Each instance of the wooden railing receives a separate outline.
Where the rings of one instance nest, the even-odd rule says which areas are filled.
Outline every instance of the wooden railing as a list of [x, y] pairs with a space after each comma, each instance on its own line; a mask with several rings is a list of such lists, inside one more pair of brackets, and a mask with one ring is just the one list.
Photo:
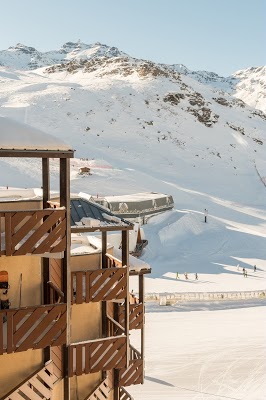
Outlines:
[[128, 267], [123, 267], [121, 268], [108, 268], [89, 271], [80, 271], [72, 272], [72, 303], [79, 304], [83, 303], [105, 301], [125, 298], [127, 294], [127, 281]]
[[16, 309], [0, 310], [0, 354], [24, 351], [30, 349], [35, 349], [44, 348], [48, 346], [58, 346], [66, 342], [66, 304], [55, 304], [57, 305], [34, 306]]
[[134, 400], [132, 396], [122, 387], [120, 387], [119, 390], [119, 400]]
[[47, 283], [48, 288], [48, 292], [49, 304], [61, 303], [64, 302], [64, 294], [53, 282], [49, 281]]
[[69, 376], [85, 374], [109, 370], [115, 368], [117, 369], [126, 367], [126, 359], [127, 345], [126, 336], [122, 336], [112, 337], [73, 344], [69, 346]]
[[117, 336], [122, 335], [125, 331], [124, 327], [121, 325], [110, 316], [107, 316], [107, 331], [109, 336]]
[[[138, 303], [140, 304], [130, 304], [129, 307], [129, 328], [130, 330], [135, 329], [139, 329], [143, 328], [144, 318], [144, 307], [143, 303]], [[124, 328], [125, 320], [125, 306], [123, 305], [119, 305], [119, 324], [123, 326]]]
[[19, 385], [5, 396], [2, 400], [12, 400], [19, 399], [36, 400], [51, 399], [53, 394], [53, 388], [54, 384], [57, 379], [53, 372], [53, 364], [50, 360], [43, 368], [36, 372]]
[[89, 394], [90, 395], [83, 400], [107, 400], [111, 389], [108, 384], [108, 379], [105, 379]]
[[119, 386], [128, 386], [138, 384], [142, 384], [144, 381], [144, 369], [143, 360], [141, 354], [132, 346], [130, 346], [130, 360], [128, 368], [124, 368], [119, 370]]
[[30, 254], [56, 253], [64, 251], [66, 248], [66, 213], [65, 209], [56, 210], [50, 209], [45, 209], [43, 210], [19, 211], [12, 211], [0, 212], [0, 232], [3, 232], [0, 236], [0, 255], [15, 256]]

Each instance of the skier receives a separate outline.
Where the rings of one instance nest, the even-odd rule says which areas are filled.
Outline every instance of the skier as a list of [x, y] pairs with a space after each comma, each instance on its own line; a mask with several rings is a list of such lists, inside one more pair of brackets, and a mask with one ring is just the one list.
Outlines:
[[176, 273], [176, 279], [180, 278], [179, 277], [179, 275], [177, 271]]
[[195, 280], [198, 280], [198, 275], [199, 274], [195, 273]]
[[244, 267], [242, 271], [243, 271], [243, 275], [245, 278], [246, 274], [246, 271]]
[[207, 219], [208, 211], [205, 207], [204, 214], [204, 222], [207, 223]]
[[185, 278], [187, 281], [188, 278], [188, 274], [186, 273], [184, 273]]
[[256, 265], [254, 265], [254, 272], [256, 272]]

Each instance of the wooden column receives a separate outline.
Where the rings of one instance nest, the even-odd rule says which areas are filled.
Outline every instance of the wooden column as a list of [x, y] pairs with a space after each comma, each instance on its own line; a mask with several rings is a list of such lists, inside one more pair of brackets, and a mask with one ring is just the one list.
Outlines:
[[[49, 207], [48, 202], [50, 198], [50, 185], [49, 162], [49, 158], [42, 158], [42, 178], [43, 200], [43, 209]], [[49, 258], [42, 258], [42, 274], [43, 296], [43, 304], [49, 304], [50, 302], [50, 298], [47, 283], [49, 280]], [[44, 350], [44, 362], [46, 362], [50, 360], [50, 347], [46, 347]]]
[[[126, 230], [122, 232], [122, 266], [128, 266], [127, 277], [127, 294], [125, 300], [125, 324], [126, 346], [126, 365], [128, 368], [130, 359], [129, 342], [129, 232]], [[119, 400], [119, 370], [114, 369], [114, 400]], [[118, 304], [114, 302], [114, 319], [118, 318]]]
[[127, 289], [126, 293], [127, 293], [125, 301], [125, 334], [127, 338], [127, 353], [126, 357], [127, 361], [127, 368], [129, 365], [129, 234], [128, 230], [124, 230], [123, 232], [122, 230], [122, 266], [126, 266], [128, 267], [127, 276]]
[[71, 302], [71, 283], [70, 260], [71, 230], [70, 225], [70, 160], [67, 158], [60, 158], [60, 206], [64, 206], [66, 209], [66, 249], [64, 253], [64, 257], [62, 261], [62, 285], [65, 298], [64, 302], [67, 303], [67, 318], [66, 341], [66, 345], [63, 346], [63, 361], [64, 369], [63, 373], [64, 377], [64, 400], [70, 400], [70, 383], [68, 375], [68, 371], [69, 367], [68, 364], [69, 360], [68, 353], [68, 347], [70, 343], [70, 324]]
[[[102, 231], [102, 248], [101, 263], [101, 267], [103, 268], [107, 268], [107, 259], [106, 255], [107, 249], [107, 233], [106, 231]], [[101, 303], [102, 311], [102, 337], [104, 338], [108, 336], [107, 327], [107, 303], [106, 301], [102, 301]], [[106, 371], [103, 371], [102, 374], [102, 379], [105, 379], [106, 377]]]
[[[42, 178], [43, 200], [43, 209], [47, 208], [49, 206], [48, 202], [50, 198], [50, 184], [49, 163], [49, 159], [47, 158], [42, 158]], [[42, 261], [42, 271], [43, 277], [42, 281], [43, 285], [43, 300], [44, 304], [49, 304], [49, 295], [48, 290], [47, 283], [49, 280], [49, 259], [47, 258], [43, 258]]]
[[145, 355], [145, 311], [145, 306], [144, 301], [145, 303], [144, 292], [144, 275], [142, 274], [140, 275], [139, 276], [139, 299], [141, 304], [142, 302], [143, 306], [143, 325], [141, 331], [141, 357], [143, 361], [143, 366], [142, 381], [144, 384], [144, 375]]
[[43, 198], [43, 209], [49, 207], [48, 202], [50, 199], [50, 184], [49, 165], [49, 159], [47, 158], [42, 158], [42, 180]]

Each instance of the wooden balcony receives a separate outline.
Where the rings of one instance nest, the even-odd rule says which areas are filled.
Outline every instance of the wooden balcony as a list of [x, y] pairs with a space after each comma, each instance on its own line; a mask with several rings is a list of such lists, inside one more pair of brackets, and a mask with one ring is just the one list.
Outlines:
[[15, 388], [5, 396], [2, 400], [14, 400], [19, 399], [36, 400], [51, 399], [53, 392], [53, 385], [57, 379], [53, 372], [53, 364], [50, 360], [43, 368], [36, 372]]
[[5, 352], [8, 353], [19, 352], [31, 349], [37, 349], [44, 348], [48, 346], [58, 346], [66, 343], [66, 314], [67, 304], [53, 304], [55, 305], [34, 306], [16, 309], [0, 310], [0, 355]]
[[144, 382], [144, 365], [143, 360], [140, 353], [132, 346], [130, 346], [130, 360], [128, 368], [123, 368], [119, 370], [119, 387], [124, 386], [128, 386], [138, 384], [143, 384]]
[[72, 303], [75, 304], [104, 301], [123, 299], [127, 296], [128, 267], [123, 267], [121, 268], [111, 268], [99, 269], [91, 271], [80, 271], [72, 272]]
[[0, 255], [15, 256], [30, 254], [37, 254], [50, 253], [54, 254], [63, 252], [66, 248], [66, 209], [45, 209], [43, 210], [19, 211], [12, 211], [0, 212], [0, 232], [2, 232], [0, 236]]
[[69, 376], [85, 374], [109, 370], [114, 368], [118, 369], [126, 367], [127, 339], [125, 335], [112, 337], [84, 342], [73, 344], [69, 346]]

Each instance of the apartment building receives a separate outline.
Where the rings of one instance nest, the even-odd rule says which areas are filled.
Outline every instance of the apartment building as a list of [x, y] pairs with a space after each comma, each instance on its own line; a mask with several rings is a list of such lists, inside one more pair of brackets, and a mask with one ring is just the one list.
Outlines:
[[[112, 213], [106, 212], [89, 219], [89, 223], [71, 225], [70, 184], [70, 161], [74, 154], [73, 149], [61, 141], [34, 128], [0, 116], [0, 157], [33, 158], [39, 159], [41, 195], [7, 188], [0, 189], [0, 396], [2, 400], [68, 399], [89, 400], [127, 400], [132, 398], [124, 387], [143, 383], [144, 377], [144, 275], [151, 270], [144, 265], [129, 267], [129, 232], [133, 226], [125, 220], [112, 218]], [[56, 202], [51, 198], [50, 183], [50, 160], [57, 160], [59, 172], [58, 197]], [[121, 232], [121, 255], [114, 254], [114, 248], [108, 244], [108, 234], [115, 231]], [[131, 275], [138, 275], [138, 297], [132, 295], [128, 287]], [[129, 342], [130, 332], [133, 328], [138, 333], [134, 346]], [[97, 230], [97, 238], [91, 236]]]

